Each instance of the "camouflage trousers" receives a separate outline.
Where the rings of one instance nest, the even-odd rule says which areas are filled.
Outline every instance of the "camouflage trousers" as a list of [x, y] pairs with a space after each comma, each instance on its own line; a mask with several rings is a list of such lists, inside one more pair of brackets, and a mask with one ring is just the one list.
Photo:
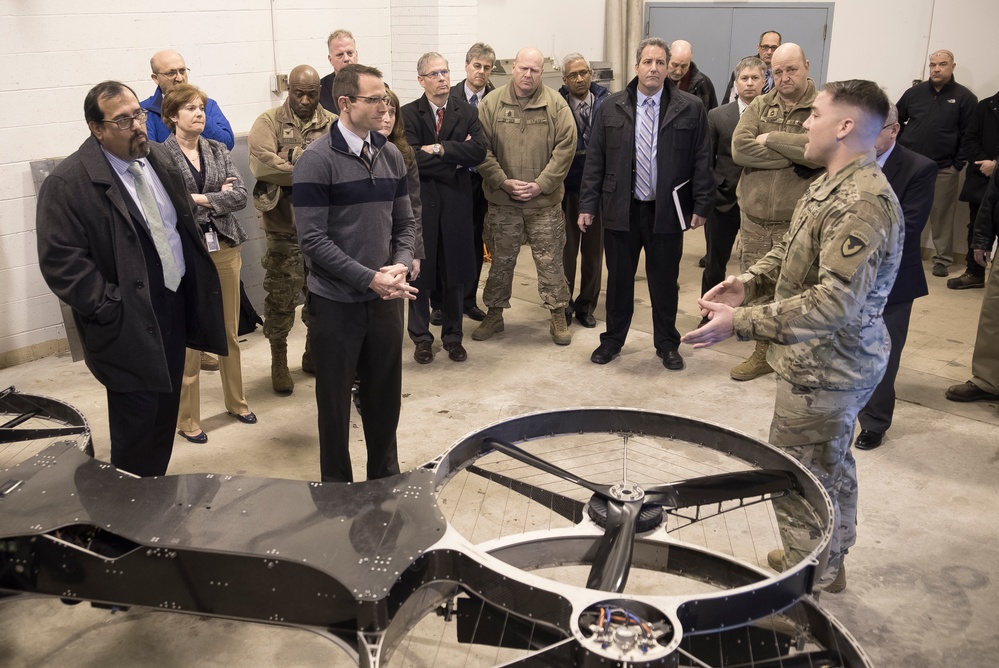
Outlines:
[[564, 215], [560, 205], [531, 209], [489, 203], [485, 224], [487, 232], [484, 236], [492, 262], [483, 293], [483, 302], [489, 308], [509, 308], [515, 268], [523, 238], [530, 245], [538, 276], [538, 292], [546, 308], [550, 310], [567, 307], [569, 299], [569, 291], [563, 267], [563, 251], [566, 239]]
[[[286, 339], [294, 324], [296, 307], [301, 303], [307, 304], [305, 298], [307, 273], [296, 235], [267, 231], [266, 236], [266, 251], [260, 262], [265, 271], [263, 286], [267, 294], [264, 303], [264, 320], [263, 333], [268, 340]], [[303, 306], [301, 317], [308, 328], [308, 305]]]
[[756, 218], [750, 218], [746, 213], [742, 211], [739, 235], [741, 249], [740, 254], [740, 270], [744, 273], [753, 265], [773, 249], [789, 229], [790, 221], [767, 221]]
[[[778, 377], [774, 414], [770, 434], [770, 443], [796, 459], [817, 477], [831, 499], [833, 508], [833, 532], [827, 568], [818, 575], [817, 585], [827, 585], [835, 578], [849, 549], [856, 541], [858, 490], [856, 464], [850, 448], [855, 420], [859, 412], [867, 402], [874, 389], [836, 391], [801, 387]], [[815, 517], [799, 503], [783, 497], [773, 502], [784, 547], [786, 563], [792, 565], [801, 562], [815, 547], [820, 534], [820, 527]]]

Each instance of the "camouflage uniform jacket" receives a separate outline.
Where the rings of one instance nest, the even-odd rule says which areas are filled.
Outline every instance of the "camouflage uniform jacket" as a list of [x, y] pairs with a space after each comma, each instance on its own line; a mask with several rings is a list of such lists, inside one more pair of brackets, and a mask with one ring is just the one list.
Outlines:
[[[796, 205], [810, 183], [819, 173], [815, 165], [804, 159], [804, 147], [808, 140], [802, 125], [811, 113], [811, 106], [817, 94], [813, 81], [808, 78], [806, 90], [800, 100], [791, 107], [785, 106], [776, 88], [754, 99], [740, 117], [732, 138], [732, 155], [734, 162], [745, 168], [737, 187], [738, 202], [742, 211], [753, 218], [766, 221], [789, 221]], [[756, 142], [756, 136], [768, 134], [765, 146]]]
[[767, 360], [782, 378], [796, 385], [832, 390], [853, 390], [877, 386], [886, 366], [890, 344], [881, 316], [899, 267], [904, 233], [900, 204], [872, 156], [858, 159], [833, 176], [824, 175], [815, 181], [798, 203], [787, 234], [776, 247], [739, 278], [746, 287], [746, 302], [772, 295], [774, 302], [737, 308], [734, 313], [734, 330], [740, 338], [772, 341]]
[[254, 206], [261, 212], [262, 228], [268, 232], [296, 234], [291, 194], [293, 166], [307, 146], [316, 139], [327, 135], [333, 122], [337, 117], [318, 105], [312, 118], [307, 122], [296, 117], [287, 100], [282, 105], [265, 112], [258, 117], [251, 128], [248, 139], [250, 169], [257, 181], [253, 190]]
[[[506, 84], [484, 99], [479, 107], [479, 118], [487, 143], [486, 159], [477, 167], [483, 180], [483, 193], [488, 201], [495, 204], [527, 208], [560, 206], [564, 194], [564, 181], [575, 155], [577, 139], [575, 118], [567, 102], [554, 90], [542, 84], [531, 98], [521, 105], [512, 84]], [[513, 200], [500, 186], [507, 179], [516, 179], [528, 182], [536, 182], [541, 188], [541, 194], [528, 202]]]

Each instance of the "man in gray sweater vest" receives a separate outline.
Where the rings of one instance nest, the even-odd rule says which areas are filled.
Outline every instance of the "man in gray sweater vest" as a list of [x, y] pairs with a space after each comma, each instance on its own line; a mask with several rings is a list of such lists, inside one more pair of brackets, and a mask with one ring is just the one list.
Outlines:
[[405, 282], [413, 260], [416, 226], [408, 194], [407, 171], [399, 150], [376, 131], [381, 125], [388, 99], [379, 69], [353, 64], [338, 71], [332, 92], [340, 113], [327, 138], [311, 144], [295, 165], [293, 194], [299, 243], [309, 265], [309, 304], [315, 363], [322, 482], [352, 482], [353, 478], [348, 446], [352, 381], [360, 378], [360, 401], [365, 408], [361, 419], [367, 448], [367, 480], [399, 473], [396, 433], [401, 403], [402, 299], [414, 299], [416, 290]]

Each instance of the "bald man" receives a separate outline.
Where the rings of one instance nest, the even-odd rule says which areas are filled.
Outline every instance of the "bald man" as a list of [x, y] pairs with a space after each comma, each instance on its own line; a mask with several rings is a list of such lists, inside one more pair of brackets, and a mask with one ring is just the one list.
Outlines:
[[[819, 174], [822, 169], [804, 157], [807, 140], [803, 124], [810, 114], [816, 94], [814, 82], [809, 77], [809, 63], [800, 45], [786, 42], [775, 50], [771, 62], [774, 87], [767, 93], [757, 96], [741, 116], [733, 134], [732, 145], [733, 161], [745, 169], [736, 190], [741, 213], [740, 238], [742, 245], [740, 268], [745, 271], [777, 245], [787, 230], [796, 205], [808, 186]], [[754, 351], [749, 358], [732, 368], [730, 375], [734, 380], [747, 381], [774, 372], [767, 360], [768, 341], [758, 340]]]
[[[170, 131], [162, 121], [161, 114], [162, 97], [176, 84], [188, 83], [189, 70], [183, 58], [178, 52], [170, 50], [156, 52], [150, 60], [151, 77], [158, 87], [152, 96], [141, 102], [141, 107], [148, 112], [146, 122], [148, 139], [161, 143], [169, 137]], [[205, 106], [205, 126], [201, 136], [224, 143], [230, 151], [234, 146], [234, 134], [230, 124], [215, 101], [209, 98]]]
[[513, 65], [511, 81], [483, 100], [479, 106], [480, 121], [487, 140], [486, 158], [479, 167], [484, 193], [489, 205], [486, 222], [486, 239], [492, 262], [482, 298], [488, 309], [486, 317], [472, 335], [473, 340], [485, 340], [504, 330], [503, 311], [509, 307], [515, 266], [524, 236], [531, 247], [538, 274], [538, 290], [544, 306], [551, 314], [550, 334], [557, 345], [570, 345], [571, 337], [566, 320], [569, 292], [563, 266], [563, 252], [566, 236], [564, 215], [561, 207], [565, 179], [576, 152], [576, 124], [570, 106], [557, 92], [541, 83], [545, 57], [537, 48], [530, 47], [519, 50]]
[[706, 112], [718, 106], [718, 102], [714, 86], [710, 79], [700, 71], [692, 60], [692, 45], [686, 40], [675, 40], [670, 46], [670, 58], [668, 65], [667, 74], [679, 90], [690, 93], [702, 101]]
[[[316, 70], [307, 65], [299, 65], [290, 72], [288, 97], [283, 104], [262, 114], [254, 123], [248, 137], [251, 171], [258, 181], [253, 190], [254, 205], [261, 213], [261, 224], [266, 236], [266, 252], [261, 262], [266, 272], [263, 285], [267, 293], [264, 306], [264, 335], [270, 342], [272, 360], [271, 377], [273, 390], [280, 395], [289, 395], [295, 387], [287, 363], [287, 337], [294, 323], [295, 310], [300, 300], [304, 300], [306, 272], [299, 246], [291, 196], [293, 166], [310, 143], [328, 134], [335, 116], [320, 106], [320, 78]], [[302, 371], [313, 373], [309, 335], [302, 359]], [[302, 319], [308, 328], [308, 311], [303, 307]]]

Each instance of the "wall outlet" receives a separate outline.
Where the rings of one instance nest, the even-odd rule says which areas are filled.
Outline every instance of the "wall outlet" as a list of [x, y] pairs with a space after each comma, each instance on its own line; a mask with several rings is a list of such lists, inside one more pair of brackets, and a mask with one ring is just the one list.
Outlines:
[[276, 94], [282, 94], [288, 91], [288, 74], [277, 74], [271, 76], [271, 91]]

